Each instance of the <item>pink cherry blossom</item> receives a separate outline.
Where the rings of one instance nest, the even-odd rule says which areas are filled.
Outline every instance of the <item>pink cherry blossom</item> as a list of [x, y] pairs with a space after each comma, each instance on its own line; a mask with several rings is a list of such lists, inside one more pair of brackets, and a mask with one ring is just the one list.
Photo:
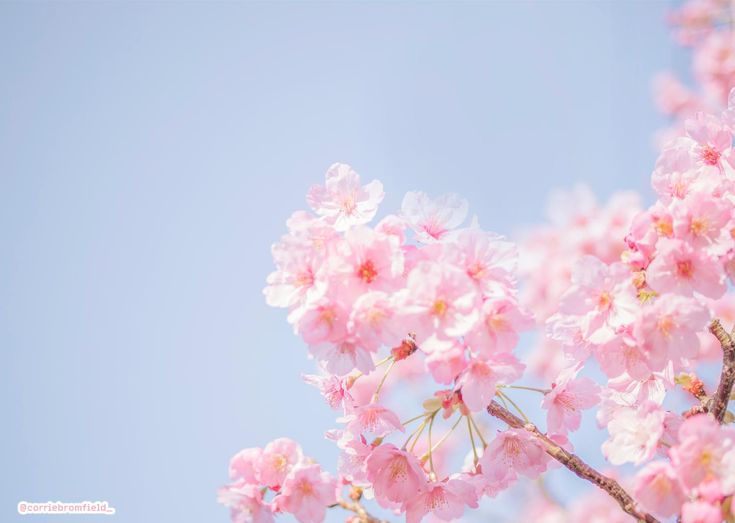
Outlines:
[[[451, 338], [464, 335], [473, 327], [478, 318], [477, 303], [478, 297], [477, 292], [468, 276], [456, 267], [443, 263], [425, 261], [419, 263], [411, 272], [408, 277], [406, 292], [399, 305], [408, 325], [416, 335], [417, 341], [422, 348], [431, 350], [431, 345], [449, 346]], [[423, 343], [431, 338], [429, 344]]]
[[332, 375], [325, 376], [315, 375], [302, 375], [305, 382], [314, 386], [318, 389], [331, 408], [337, 410], [351, 404], [352, 398], [348, 390], [347, 384], [345, 379]]
[[360, 345], [376, 352], [382, 345], [393, 346], [400, 342], [407, 332], [397, 320], [395, 303], [385, 292], [371, 291], [363, 294], [353, 303], [348, 324], [348, 329]]
[[259, 483], [258, 473], [257, 469], [259, 464], [262, 459], [262, 449], [258, 448], [247, 448], [242, 450], [231, 458], [229, 466], [229, 477], [233, 480], [241, 480], [250, 484]]
[[337, 421], [346, 423], [346, 430], [353, 434], [370, 434], [376, 437], [383, 437], [396, 430], [405, 431], [398, 417], [394, 412], [379, 404], [369, 404], [350, 409], [347, 415]]
[[257, 465], [257, 473], [261, 483], [267, 486], [278, 488], [282, 483], [289, 472], [293, 467], [303, 459], [303, 455], [300, 445], [291, 439], [285, 438], [279, 438], [269, 443], [263, 450], [260, 460]]
[[673, 468], [667, 462], [652, 462], [637, 473], [634, 488], [634, 493], [637, 500], [646, 510], [660, 517], [669, 517], [678, 513], [686, 497], [680, 486], [677, 475]]
[[509, 429], [499, 433], [485, 450], [480, 462], [484, 475], [497, 468], [509, 470], [516, 474], [532, 478], [536, 477], [547, 469], [548, 459], [543, 447], [524, 429]]
[[345, 338], [340, 341], [335, 342], [329, 341], [315, 345], [310, 346], [309, 350], [328, 372], [343, 376], [356, 369], [363, 373], [369, 374], [374, 368], [374, 363], [370, 351], [351, 338]]
[[474, 486], [463, 479], [448, 479], [444, 481], [428, 483], [424, 491], [406, 503], [406, 523], [419, 523], [429, 513], [441, 521], [451, 521], [461, 517], [466, 506], [478, 508], [477, 497]]
[[344, 236], [344, 242], [340, 244], [341, 257], [338, 271], [344, 273], [348, 285], [356, 286], [361, 290], [382, 290], [389, 291], [394, 290], [401, 286], [401, 278], [403, 274], [403, 255], [396, 237], [378, 233], [366, 226], [359, 226], [347, 231]]
[[688, 488], [694, 488], [705, 480], [719, 479], [725, 482], [729, 488], [735, 488], [735, 471], [733, 467], [735, 456], [735, 429], [721, 427], [714, 419], [707, 415], [701, 414], [687, 418], [679, 429], [679, 443], [670, 449], [672, 463], [683, 485]]
[[642, 405], [638, 408], [618, 408], [606, 425], [610, 435], [609, 439], [603, 443], [602, 449], [605, 456], [613, 465], [619, 465], [628, 462], [638, 465], [646, 461], [654, 455], [660, 438], [663, 433], [665, 413], [653, 402]]
[[480, 321], [466, 334], [465, 339], [474, 352], [487, 357], [499, 352], [510, 352], [517, 345], [520, 332], [531, 327], [532, 319], [521, 310], [515, 300], [507, 298], [489, 299], [484, 300], [480, 313]]
[[707, 297], [715, 299], [723, 295], [726, 289], [724, 281], [725, 276], [720, 265], [705, 253], [697, 250], [685, 242], [674, 240], [660, 240], [657, 246], [659, 254], [649, 266], [646, 272], [646, 281], [653, 290], [659, 293], [673, 292], [687, 296], [697, 292]]
[[441, 239], [446, 233], [462, 224], [467, 216], [468, 208], [468, 202], [455, 194], [446, 194], [433, 199], [423, 192], [408, 192], [404, 197], [401, 208], [402, 216], [410, 227], [415, 231], [417, 239], [423, 242], [431, 242]]
[[467, 359], [465, 355], [466, 349], [458, 343], [446, 349], [435, 351], [427, 355], [425, 362], [427, 368], [436, 382], [442, 384], [451, 384], [457, 377], [467, 366]]
[[562, 297], [559, 306], [559, 314], [551, 317], [548, 323], [559, 321], [564, 315], [578, 317], [584, 335], [596, 343], [602, 343], [611, 339], [615, 333], [615, 329], [632, 321], [638, 309], [638, 304], [629, 269], [623, 264], [608, 265], [593, 257], [588, 256], [582, 258], [575, 266], [572, 277], [572, 286]]
[[703, 501], [692, 501], [684, 504], [681, 508], [681, 523], [722, 523], [723, 519], [722, 511], [720, 507]]
[[642, 313], [634, 326], [633, 332], [636, 339], [641, 340], [648, 357], [649, 367], [657, 371], [663, 369], [668, 359], [678, 363], [681, 358], [691, 358], [697, 355], [699, 343], [696, 333], [705, 327], [709, 318], [707, 309], [695, 299], [672, 294], [659, 297], [650, 305], [643, 308]]
[[324, 186], [316, 185], [311, 188], [307, 195], [307, 201], [314, 212], [323, 217], [339, 231], [344, 231], [355, 225], [367, 223], [375, 216], [378, 206], [385, 196], [381, 182], [375, 180], [363, 186], [360, 185], [360, 176], [347, 164], [334, 163], [327, 171]]
[[320, 523], [324, 520], [327, 506], [336, 502], [336, 482], [326, 473], [322, 472], [320, 466], [316, 464], [304, 464], [295, 467], [288, 475], [273, 503], [278, 510], [293, 514], [300, 523]]
[[514, 381], [522, 375], [524, 366], [512, 354], [500, 353], [488, 359], [472, 358], [456, 383], [461, 387], [463, 401], [470, 410], [474, 412], [484, 410], [495, 396], [497, 384], [506, 384]]
[[542, 408], [548, 409], [547, 416], [547, 430], [552, 433], [565, 433], [569, 430], [574, 431], [579, 428], [581, 421], [581, 410], [591, 408], [599, 402], [599, 387], [592, 379], [584, 377], [580, 378], [576, 377], [581, 368], [581, 364], [577, 364], [562, 371], [552, 386], [551, 391], [546, 394], [542, 402]]
[[383, 506], [388, 507], [396, 503], [403, 504], [414, 498], [418, 494], [425, 492], [428, 486], [427, 478], [417, 459], [414, 455], [398, 449], [393, 444], [382, 444], [375, 448], [366, 460], [367, 476], [373, 487], [377, 502]]
[[221, 488], [218, 492], [218, 496], [217, 501], [230, 509], [232, 523], [274, 523], [274, 518], [270, 506], [264, 502], [262, 493], [259, 486], [244, 482], [239, 482]]

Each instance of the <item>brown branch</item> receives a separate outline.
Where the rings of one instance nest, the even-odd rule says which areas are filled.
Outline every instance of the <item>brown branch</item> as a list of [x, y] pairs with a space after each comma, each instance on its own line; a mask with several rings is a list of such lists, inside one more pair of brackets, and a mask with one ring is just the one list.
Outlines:
[[715, 418], [720, 424], [724, 420], [733, 387], [735, 383], [735, 342], [732, 335], [728, 334], [722, 326], [719, 320], [715, 319], [711, 323], [709, 327], [710, 332], [716, 337], [722, 347], [723, 355], [723, 363], [720, 380], [716, 391], [707, 404], [707, 409]]
[[388, 521], [377, 518], [367, 512], [360, 502], [363, 492], [361, 488], [357, 487], [352, 487], [349, 496], [352, 501], [348, 501], [340, 498], [335, 504], [327, 506], [330, 508], [340, 507], [344, 509], [355, 513], [359, 523], [388, 523]]
[[526, 423], [496, 402], [494, 401], [486, 408], [489, 414], [503, 421], [510, 426], [517, 429], [523, 429], [531, 433], [539, 442], [547, 453], [571, 471], [581, 478], [591, 482], [606, 492], [619, 503], [623, 511], [640, 521], [648, 523], [658, 523], [657, 519], [647, 513], [639, 511], [633, 498], [613, 479], [603, 475], [587, 464], [577, 456], [565, 450], [539, 431], [533, 424]]

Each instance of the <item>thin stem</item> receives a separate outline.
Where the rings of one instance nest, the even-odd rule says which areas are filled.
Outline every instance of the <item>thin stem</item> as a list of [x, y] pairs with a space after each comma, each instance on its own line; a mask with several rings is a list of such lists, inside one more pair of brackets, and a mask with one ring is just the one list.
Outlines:
[[453, 425], [440, 439], [428, 452], [429, 457], [437, 449], [457, 427], [461, 421], [463, 416], [460, 415], [456, 422]]
[[489, 414], [503, 421], [512, 428], [523, 429], [530, 433], [544, 449], [546, 453], [563, 465], [578, 476], [596, 485], [607, 493], [618, 502], [624, 512], [640, 521], [647, 523], [658, 523], [658, 520], [651, 515], [639, 510], [634, 499], [613, 479], [603, 475], [594, 469], [574, 454], [567, 451], [543, 434], [532, 424], [522, 420], [494, 400], [487, 408]]
[[377, 402], [381, 390], [390, 372], [394, 366], [397, 361], [393, 360], [388, 367], [384, 373], [372, 397], [372, 403]]
[[529, 423], [529, 419], [520, 407], [507, 395], [499, 391], [497, 393], [502, 397], [506, 399], [516, 410], [522, 416], [526, 423]]
[[484, 437], [476, 422], [475, 423], [474, 417], [470, 414], [468, 414], [468, 418], [469, 418], [473, 426], [483, 445], [483, 448], [487, 447], [487, 442]]
[[428, 433], [429, 460], [430, 464], [430, 468], [431, 474], [435, 476], [435, 472], [433, 460], [432, 443], [432, 431], [435, 418], [438, 411], [432, 414], [430, 418]]
[[404, 426], [409, 424], [415, 421], [426, 417], [428, 413], [424, 412], [423, 413], [419, 415], [409, 419], [401, 423]]
[[408, 443], [414, 435], [416, 436], [411, 445], [408, 452], [413, 452], [414, 447], [420, 438], [429, 420], [429, 417], [426, 417], [422, 423], [407, 440], [403, 447], [404, 449]]
[[549, 389], [543, 389], [532, 387], [516, 385], [503, 385], [502, 388], [510, 388], [520, 390], [524, 390], [537, 392], [543, 394], [547, 394], [552, 391]]
[[473, 455], [473, 462], [476, 467], [479, 460], [476, 447], [475, 440], [473, 434], [472, 424], [471, 420], [469, 416], [466, 416], [467, 422], [468, 431], [472, 447]]

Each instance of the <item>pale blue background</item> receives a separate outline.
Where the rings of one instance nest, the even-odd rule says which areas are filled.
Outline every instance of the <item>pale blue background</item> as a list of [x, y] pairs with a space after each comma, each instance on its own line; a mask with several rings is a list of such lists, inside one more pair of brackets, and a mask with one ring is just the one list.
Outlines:
[[[620, 187], [647, 190], [653, 160], [652, 133], [664, 123], [650, 102], [650, 80], [655, 71], [687, 63], [669, 38], [665, 24], [666, 2], [589, 2], [513, 3], [0, 3], [0, 414], [0, 521], [15, 521], [17, 501], [107, 499], [118, 509], [118, 522], [226, 522], [226, 510], [214, 503], [216, 488], [226, 481], [227, 460], [235, 451], [284, 435], [298, 436], [306, 451], [333, 469], [337, 454], [321, 433], [334, 425], [332, 413], [298, 375], [311, 367], [301, 343], [287, 328], [283, 312], [265, 306], [260, 292], [271, 266], [269, 246], [284, 230], [286, 216], [304, 205], [304, 192], [335, 161], [351, 162], [366, 179], [381, 178], [388, 194], [382, 211], [394, 210], [407, 189], [465, 194], [485, 227], [503, 233], [542, 219], [544, 199], [551, 188], [585, 180], [603, 197]], [[567, 498], [581, 482], [551, 485], [558, 496]], [[583, 455], [593, 456], [596, 445], [579, 436], [575, 442]], [[64, 521], [96, 521], [100, 518], [65, 516]]]

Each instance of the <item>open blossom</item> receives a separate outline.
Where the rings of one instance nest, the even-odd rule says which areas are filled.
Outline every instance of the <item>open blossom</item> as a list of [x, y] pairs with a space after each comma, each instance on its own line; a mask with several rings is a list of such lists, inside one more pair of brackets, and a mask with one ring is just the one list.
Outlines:
[[347, 164], [334, 163], [328, 170], [325, 179], [325, 185], [314, 185], [307, 194], [307, 201], [311, 207], [318, 215], [322, 216], [339, 231], [343, 231], [354, 225], [367, 223], [375, 216], [378, 207], [384, 196], [383, 188], [381, 182], [375, 180], [361, 187], [359, 175]]
[[451, 338], [466, 334], [474, 325], [478, 318], [477, 304], [478, 294], [468, 276], [460, 270], [448, 264], [428, 261], [419, 263], [409, 274], [406, 291], [399, 306], [409, 328], [416, 334], [417, 342], [422, 348], [431, 350], [432, 346], [451, 346]]
[[241, 480], [248, 483], [257, 483], [260, 481], [258, 475], [258, 466], [262, 459], [263, 450], [259, 448], [247, 448], [242, 450], [231, 458], [229, 466], [229, 475], [231, 480]]
[[383, 437], [396, 430], [403, 431], [405, 430], [396, 414], [390, 410], [379, 404], [369, 404], [351, 409], [348, 414], [339, 420], [347, 424], [346, 429], [349, 433], [356, 434], [370, 434], [376, 437]]
[[651, 462], [638, 472], [635, 482], [634, 491], [637, 501], [648, 511], [660, 517], [669, 517], [678, 513], [686, 498], [682, 490], [676, 473], [668, 462]]
[[467, 274], [485, 295], [494, 296], [506, 294], [508, 290], [515, 285], [515, 276], [518, 260], [518, 253], [516, 245], [495, 234], [484, 231], [474, 226], [457, 231], [453, 236], [445, 255], [451, 262], [464, 269]]
[[487, 357], [499, 352], [511, 352], [518, 343], [519, 332], [529, 329], [532, 325], [532, 319], [521, 310], [514, 299], [506, 298], [488, 298], [483, 302], [480, 314], [480, 321], [466, 334], [465, 339], [474, 352]]
[[426, 367], [429, 371], [436, 382], [443, 384], [451, 384], [457, 377], [467, 366], [468, 362], [465, 347], [457, 343], [448, 348], [432, 352], [425, 358]]
[[684, 295], [691, 295], [696, 292], [713, 299], [721, 297], [726, 290], [725, 277], [721, 265], [704, 252], [695, 249], [683, 241], [671, 240], [660, 240], [657, 245], [658, 255], [646, 270], [646, 281], [653, 290], [659, 293], [675, 292]]
[[270, 487], [276, 487], [280, 486], [291, 469], [296, 464], [300, 462], [303, 458], [302, 450], [299, 444], [292, 440], [287, 438], [278, 438], [270, 443], [264, 448], [259, 461], [256, 466], [258, 477], [261, 483]]
[[638, 309], [638, 304], [629, 269], [621, 263], [608, 265], [593, 257], [587, 256], [578, 261], [572, 275], [572, 287], [562, 296], [559, 308], [559, 314], [551, 317], [548, 322], [552, 324], [566, 316], [578, 317], [583, 335], [597, 343], [602, 343], [612, 338], [616, 328], [626, 324], [633, 320]]
[[380, 290], [391, 291], [401, 286], [401, 281], [404, 265], [403, 255], [396, 237], [378, 233], [365, 226], [360, 226], [351, 229], [344, 234], [344, 242], [339, 244], [338, 271], [346, 277], [345, 285], [356, 287], [360, 290]]
[[647, 353], [649, 366], [655, 370], [662, 370], [668, 360], [672, 360], [678, 364], [681, 358], [691, 358], [697, 356], [699, 344], [697, 333], [705, 328], [709, 317], [707, 309], [695, 299], [672, 294], [661, 296], [655, 299], [653, 304], [644, 307], [640, 316], [633, 329], [636, 339], [644, 341], [644, 349]]
[[543, 408], [548, 409], [547, 416], [547, 430], [552, 433], [565, 433], [569, 430], [573, 431], [579, 428], [581, 421], [581, 410], [591, 408], [599, 402], [599, 387], [592, 379], [584, 377], [580, 378], [576, 377], [581, 368], [580, 363], [561, 372], [557, 379], [552, 385], [551, 391], [545, 394], [542, 404]]
[[347, 388], [345, 379], [332, 375], [325, 376], [315, 375], [302, 375], [303, 378], [306, 383], [316, 386], [320, 392], [332, 409], [338, 409], [343, 408], [347, 405], [351, 404], [352, 398]]
[[348, 324], [348, 328], [360, 345], [365, 347], [372, 351], [379, 349], [383, 345], [392, 346], [398, 343], [405, 335], [405, 330], [396, 319], [396, 308], [394, 302], [387, 293], [376, 291], [371, 291], [362, 295], [354, 302]]
[[719, 505], [709, 503], [705, 501], [691, 501], [684, 504], [681, 508], [681, 523], [722, 523], [723, 519], [722, 511]]
[[293, 514], [300, 523], [320, 523], [324, 520], [327, 506], [336, 502], [336, 482], [316, 464], [304, 465], [296, 467], [289, 473], [278, 495], [273, 501], [278, 510]]
[[463, 479], [455, 479], [451, 478], [443, 481], [428, 483], [425, 490], [406, 503], [406, 523], [419, 523], [429, 512], [440, 521], [451, 521], [461, 517], [466, 506], [473, 508], [478, 508], [477, 496], [474, 486]]
[[518, 379], [522, 374], [524, 366], [512, 354], [500, 353], [488, 359], [479, 358], [473, 358], [468, 364], [457, 383], [461, 387], [463, 400], [466, 406], [473, 412], [484, 410], [492, 400], [495, 395], [497, 385], [509, 383]]
[[352, 338], [344, 338], [343, 340], [335, 342], [330, 341], [310, 346], [310, 351], [322, 365], [326, 371], [338, 375], [343, 376], [355, 369], [367, 374], [371, 372], [374, 368], [374, 363], [372, 357], [371, 352]]
[[486, 449], [480, 459], [483, 475], [489, 474], [492, 481], [496, 469], [509, 470], [514, 476], [521, 475], [531, 478], [535, 478], [547, 469], [548, 459], [544, 450], [536, 440], [525, 429], [509, 429], [499, 433]]
[[679, 443], [670, 449], [672, 463], [683, 485], [688, 488], [694, 488], [704, 481], [716, 479], [722, 482], [724, 490], [730, 493], [735, 492], [735, 429], [721, 427], [711, 416], [701, 414], [687, 418], [679, 429]]
[[447, 233], [463, 223], [468, 213], [468, 202], [455, 194], [446, 194], [433, 199], [423, 192], [408, 192], [404, 197], [401, 208], [401, 213], [406, 222], [416, 233], [417, 239], [423, 242], [429, 242], [439, 240]]
[[610, 434], [609, 439], [603, 443], [602, 449], [605, 456], [613, 465], [620, 465], [627, 462], [635, 464], [640, 464], [651, 458], [655, 452], [660, 438], [663, 433], [665, 414], [655, 403], [647, 403], [638, 408], [620, 408], [615, 411], [606, 426]]
[[382, 444], [375, 448], [366, 460], [367, 476], [373, 486], [377, 502], [386, 508], [397, 504], [403, 504], [414, 498], [418, 494], [426, 491], [428, 483], [426, 475], [415, 456], [397, 448], [391, 444]]
[[275, 522], [270, 505], [264, 501], [262, 492], [259, 486], [245, 482], [239, 482], [221, 488], [218, 492], [218, 502], [230, 508], [232, 523], [271, 523]]

